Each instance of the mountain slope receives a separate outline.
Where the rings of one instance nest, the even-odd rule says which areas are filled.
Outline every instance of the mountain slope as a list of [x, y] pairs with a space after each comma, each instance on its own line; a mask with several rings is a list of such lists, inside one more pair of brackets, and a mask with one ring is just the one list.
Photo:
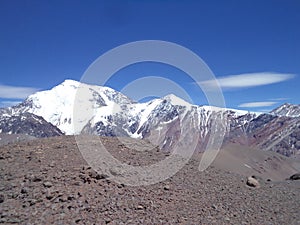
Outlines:
[[269, 150], [274, 151], [286, 156], [291, 156], [300, 157], [300, 117], [293, 116], [293, 117], [282, 116], [278, 116], [270, 114], [262, 114], [257, 117], [249, 121], [242, 127], [241, 126], [233, 128], [229, 135], [228, 139], [232, 142], [254, 147], [259, 148], [265, 150]]
[[23, 113], [16, 113], [12, 114], [10, 110], [6, 109], [0, 109], [0, 133], [5, 134], [24, 134], [35, 137], [44, 137], [59, 136], [63, 134], [59, 129], [39, 116], [27, 112]]

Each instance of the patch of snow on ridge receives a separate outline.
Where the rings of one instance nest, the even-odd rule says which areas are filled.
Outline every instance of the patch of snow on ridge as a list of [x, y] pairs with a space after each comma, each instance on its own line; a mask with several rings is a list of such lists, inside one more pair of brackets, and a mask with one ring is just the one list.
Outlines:
[[142, 109], [139, 113], [139, 126], [137, 130], [139, 130], [143, 124], [147, 121], [149, 116], [151, 113], [162, 101], [161, 99], [155, 99], [153, 100], [148, 103], [140, 103], [144, 105], [142, 106], [146, 106], [147, 107], [143, 108]]

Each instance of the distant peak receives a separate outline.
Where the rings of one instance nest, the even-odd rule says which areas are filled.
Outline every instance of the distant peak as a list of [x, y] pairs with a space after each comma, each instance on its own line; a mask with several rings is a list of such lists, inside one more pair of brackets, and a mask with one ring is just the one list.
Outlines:
[[291, 106], [293, 104], [289, 103], [285, 103], [281, 105], [278, 107], [278, 108], [286, 106]]
[[288, 103], [285, 103], [281, 105], [275, 109], [275, 110], [288, 107], [291, 108], [291, 107], [294, 108], [299, 108], [300, 106], [300, 105]]
[[300, 105], [288, 103], [284, 103], [284, 104], [271, 111], [271, 115], [272, 114], [280, 116], [296, 117], [300, 116]]

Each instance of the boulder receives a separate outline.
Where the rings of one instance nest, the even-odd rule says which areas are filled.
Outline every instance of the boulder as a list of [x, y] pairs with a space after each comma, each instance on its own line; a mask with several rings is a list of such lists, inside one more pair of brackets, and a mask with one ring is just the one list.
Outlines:
[[291, 175], [289, 179], [292, 180], [300, 180], [300, 173], [295, 173], [297, 174], [293, 174], [292, 177]]
[[256, 188], [260, 187], [260, 183], [259, 182], [255, 177], [251, 176], [247, 178], [247, 180], [246, 184], [251, 187], [256, 187]]

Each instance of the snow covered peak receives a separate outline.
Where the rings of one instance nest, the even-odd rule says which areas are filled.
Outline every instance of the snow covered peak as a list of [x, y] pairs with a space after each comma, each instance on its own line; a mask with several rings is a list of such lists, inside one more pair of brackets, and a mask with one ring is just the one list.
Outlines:
[[71, 89], [76, 89], [82, 84], [79, 82], [74, 80], [66, 79], [66, 80], [56, 86], [51, 89], [51, 90], [60, 89], [58, 90], [65, 89], [67, 91], [69, 91]]
[[61, 84], [58, 85], [69, 86], [74, 86], [78, 87], [81, 83], [78, 81], [73, 80], [69, 79], [64, 80]]
[[192, 105], [183, 99], [181, 98], [180, 98], [177, 96], [173, 94], [170, 94], [164, 97], [163, 98], [163, 99], [168, 101], [169, 102], [173, 105], [177, 105], [189, 107]]
[[300, 115], [300, 105], [295, 105], [288, 103], [286, 103], [271, 111], [271, 115], [272, 114], [280, 116], [295, 117], [299, 117]]
[[[42, 117], [47, 121], [55, 125], [67, 134], [72, 134], [80, 132], [80, 130], [90, 118], [85, 118], [84, 116], [92, 116], [93, 110], [105, 106], [110, 107], [110, 109], [119, 108], [114, 106], [121, 104], [128, 104], [133, 102], [129, 98], [111, 88], [81, 83], [80, 82], [68, 79], [49, 90], [41, 91], [31, 95], [22, 103], [14, 108], [15, 111], [20, 112], [29, 112]], [[74, 127], [73, 114], [74, 110], [82, 112], [83, 118], [80, 122], [81, 126], [78, 126], [79, 131], [74, 131]]]

